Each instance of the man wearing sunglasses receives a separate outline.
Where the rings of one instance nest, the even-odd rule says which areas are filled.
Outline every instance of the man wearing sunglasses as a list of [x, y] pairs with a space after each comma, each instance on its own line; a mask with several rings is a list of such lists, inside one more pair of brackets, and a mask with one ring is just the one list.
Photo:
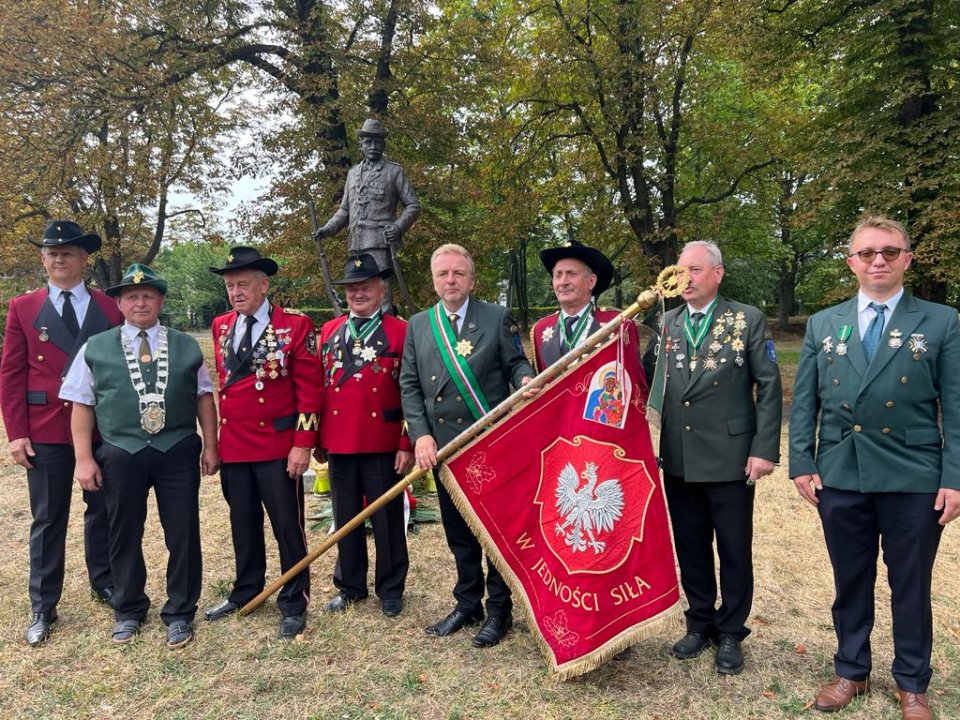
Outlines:
[[912, 260], [908, 235], [903, 225], [880, 216], [863, 219], [850, 237], [847, 262], [860, 284], [857, 297], [811, 316], [799, 358], [790, 425], [790, 473], [801, 496], [818, 509], [833, 570], [836, 593], [832, 614], [839, 645], [834, 657], [835, 677], [817, 691], [815, 708], [827, 712], [838, 710], [870, 691], [871, 649], [878, 548], [882, 547], [890, 585], [895, 656], [892, 667], [904, 720], [923, 720], [933, 717], [927, 701], [932, 645], [931, 575], [943, 527], [960, 514], [960, 327], [956, 309], [920, 300], [904, 293], [903, 277]]

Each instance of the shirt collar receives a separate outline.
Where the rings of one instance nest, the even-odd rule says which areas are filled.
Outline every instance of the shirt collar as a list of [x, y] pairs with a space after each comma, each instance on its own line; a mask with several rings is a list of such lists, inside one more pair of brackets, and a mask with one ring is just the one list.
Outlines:
[[[902, 286], [897, 293], [893, 296], [879, 304], [886, 305], [888, 313], [892, 314], [904, 293], [904, 289]], [[858, 293], [858, 299], [857, 304], [858, 310], [858, 314], [865, 312], [870, 304], [877, 301], [866, 296], [861, 289]]]
[[[256, 321], [254, 326], [255, 330], [261, 330], [269, 324], [270, 316], [270, 305], [269, 301], [266, 297], [263, 302], [253, 315]], [[238, 313], [238, 318], [236, 324], [241, 330], [239, 331], [245, 331], [246, 325], [243, 314]]]
[[465, 319], [469, 304], [470, 300], [469, 294], [461, 306], [457, 311], [451, 311], [441, 302], [444, 311], [448, 317], [452, 314], [456, 314], [459, 320]]
[[[88, 290], [83, 282], [82, 282], [67, 290], [71, 292], [73, 300], [78, 300], [83, 298], [88, 294]], [[48, 283], [48, 292], [51, 302], [56, 303], [59, 299], [64, 290], [56, 286], [52, 283]]]
[[[132, 342], [137, 339], [142, 329], [125, 321], [123, 327], [123, 331]], [[157, 340], [160, 328], [160, 324], [159, 321], [151, 327], [146, 329], [148, 341], [152, 347], [156, 347]]]
[[574, 314], [570, 314], [565, 311], [561, 308], [561, 317], [565, 319], [569, 317], [578, 317], [582, 316], [585, 311], [589, 311], [591, 307], [591, 303], [589, 302]]
[[706, 310], [712, 305], [714, 304], [717, 299], [716, 294], [707, 304], [702, 307], [698, 308], [689, 303], [687, 305], [688, 314], [692, 316], [694, 313], [698, 312], [706, 314]]

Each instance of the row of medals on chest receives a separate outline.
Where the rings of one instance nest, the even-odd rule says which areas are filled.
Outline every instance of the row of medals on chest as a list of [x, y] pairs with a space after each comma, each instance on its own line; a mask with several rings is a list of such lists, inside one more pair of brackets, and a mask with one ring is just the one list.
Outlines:
[[[822, 349], [824, 353], [829, 354], [835, 351], [837, 355], [844, 356], [848, 353], [849, 347], [847, 341], [852, 331], [852, 325], [843, 325], [837, 333], [838, 341], [834, 347], [832, 335], [825, 337], [822, 341]], [[908, 342], [908, 348], [913, 354], [913, 360], [920, 360], [923, 353], [927, 352], [927, 344], [923, 333], [911, 333]], [[889, 331], [888, 346], [895, 350], [903, 346], [903, 332], [895, 328]]]
[[[279, 350], [281, 344], [288, 344], [289, 340], [279, 337], [291, 333], [290, 328], [274, 328], [272, 323], [267, 325], [262, 338], [255, 344], [251, 358], [251, 370], [256, 376], [255, 389], [264, 390], [264, 379], [268, 378], [274, 380], [279, 377], [288, 375], [288, 370], [281, 366]], [[220, 339], [221, 345], [221, 355], [225, 354], [230, 341], [229, 333], [223, 332]], [[231, 371], [227, 370], [228, 376]]]
[[[736, 354], [733, 362], [738, 366], [743, 366], [744, 360], [741, 354], [746, 347], [741, 335], [746, 327], [745, 315], [741, 310], [735, 314], [728, 310], [715, 321], [711, 332], [713, 339], [708, 348], [707, 356], [702, 357], [704, 370], [711, 371], [715, 370], [727, 362], [727, 358], [717, 358], [716, 356], [723, 348], [725, 344], [729, 343], [731, 348]], [[669, 354], [674, 348], [680, 348], [679, 339], [667, 337], [665, 353]], [[693, 350], [688, 362], [689, 371], [695, 371], [701, 358]], [[683, 369], [686, 355], [681, 352], [674, 355], [677, 369]]]

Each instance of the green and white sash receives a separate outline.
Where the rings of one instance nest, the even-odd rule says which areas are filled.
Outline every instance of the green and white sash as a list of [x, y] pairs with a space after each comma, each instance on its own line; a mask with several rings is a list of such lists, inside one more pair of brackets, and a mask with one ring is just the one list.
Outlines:
[[458, 343], [455, 331], [442, 308], [442, 303], [437, 303], [429, 314], [432, 330], [444, 364], [474, 418], [479, 419], [490, 410], [489, 404], [476, 378], [466, 360], [469, 350], [465, 352], [458, 351], [458, 345], [462, 347], [465, 340]]

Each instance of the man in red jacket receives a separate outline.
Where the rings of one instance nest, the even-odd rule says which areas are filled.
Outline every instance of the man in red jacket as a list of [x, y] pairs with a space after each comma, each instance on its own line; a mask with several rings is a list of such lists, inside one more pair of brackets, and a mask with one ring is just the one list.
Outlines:
[[[268, 299], [269, 277], [277, 273], [277, 263], [250, 247], [233, 247], [224, 266], [210, 271], [222, 275], [233, 310], [214, 319], [212, 328], [220, 390], [220, 447], [222, 492], [229, 505], [236, 564], [236, 580], [228, 599], [204, 611], [207, 620], [216, 620], [236, 611], [264, 589], [266, 566], [263, 513], [265, 507], [278, 544], [281, 568], [284, 573], [307, 554], [302, 473], [308, 468], [312, 450], [316, 444], [322, 385], [322, 372], [313, 322], [301, 312], [273, 305]], [[304, 630], [309, 599], [309, 571], [305, 569], [283, 587], [276, 602], [282, 614], [280, 636], [290, 640]]]
[[[404, 431], [398, 379], [407, 322], [380, 311], [391, 269], [380, 270], [374, 256], [364, 253], [348, 259], [342, 279], [334, 282], [343, 285], [350, 313], [323, 324], [321, 336], [324, 383], [320, 445], [329, 462], [335, 524], [343, 525], [362, 510], [364, 500], [373, 502], [396, 483], [413, 466], [412, 446]], [[402, 493], [371, 517], [376, 549], [375, 590], [387, 617], [399, 615], [403, 608], [403, 595], [408, 566]], [[361, 526], [338, 543], [339, 554], [332, 579], [339, 591], [324, 607], [325, 612], [343, 611], [354, 602], [367, 597], [367, 558], [365, 532]]]
[[[59, 400], [61, 382], [75, 353], [91, 336], [120, 324], [123, 319], [114, 300], [99, 291], [86, 288], [83, 281], [88, 255], [100, 249], [102, 239], [94, 233], [84, 233], [76, 223], [64, 219], [48, 222], [40, 244], [40, 258], [48, 278], [47, 286], [12, 299], [9, 304], [0, 365], [0, 404], [13, 460], [26, 469], [31, 512], [29, 591], [33, 617], [25, 635], [29, 645], [39, 645], [48, 638], [63, 588], [65, 561], [65, 543], [71, 500], [75, 460], [70, 431], [72, 403]], [[100, 494], [83, 492], [86, 505], [84, 528], [86, 564], [93, 593], [108, 604], [114, 594], [109, 562], [107, 514]]]

